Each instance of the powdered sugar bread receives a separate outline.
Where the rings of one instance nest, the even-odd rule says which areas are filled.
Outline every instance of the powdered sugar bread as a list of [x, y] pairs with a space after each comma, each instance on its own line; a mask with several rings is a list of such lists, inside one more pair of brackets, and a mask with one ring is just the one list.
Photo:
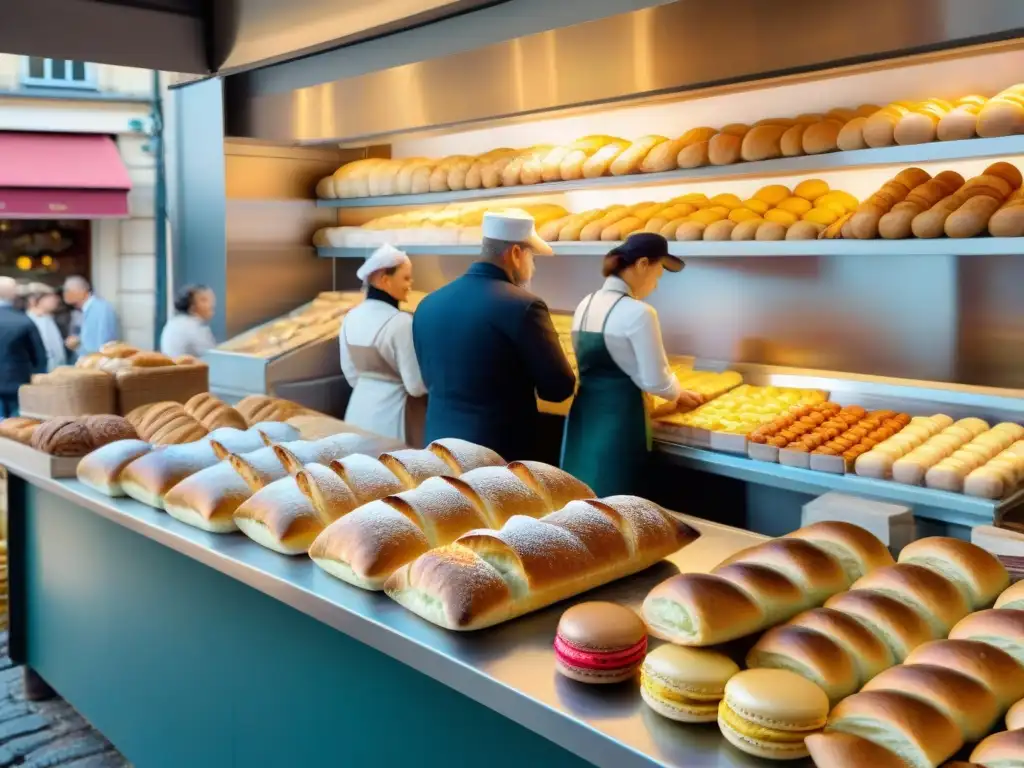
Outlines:
[[252, 451], [265, 446], [262, 435], [254, 430], [241, 430], [231, 427], [222, 427], [209, 433], [206, 438], [211, 444], [216, 455], [222, 460], [232, 453], [242, 453]]
[[537, 519], [515, 515], [499, 531], [475, 530], [464, 535], [450, 545], [433, 549], [398, 569], [385, 584], [385, 591], [396, 601], [427, 620], [451, 630], [474, 630], [494, 625], [644, 569], [696, 539], [700, 534], [651, 502], [634, 497], [619, 496], [603, 500], [590, 500], [585, 503], [609, 517], [622, 537], [623, 546], [613, 550], [607, 541], [608, 529], [594, 524], [575, 509], [562, 509], [559, 514]]
[[426, 448], [447, 463], [454, 473], [458, 475], [481, 467], [494, 466], [502, 466], [506, 463], [503, 458], [491, 449], [457, 438], [444, 438], [433, 441]]
[[344, 458], [332, 461], [329, 467], [351, 488], [361, 505], [405, 490], [406, 486], [395, 474], [378, 459], [361, 454], [353, 454]]
[[151, 445], [141, 440], [129, 439], [110, 443], [90, 453], [79, 462], [76, 472], [78, 478], [82, 483], [99, 492], [112, 497], [125, 496], [120, 483], [120, 476], [123, 469], [136, 459], [154, 450]]
[[191, 526], [214, 533], [229, 533], [238, 530], [233, 518], [234, 511], [254, 494], [248, 483], [242, 478], [229, 461], [225, 460], [213, 466], [201, 470], [182, 480], [167, 493], [165, 499], [165, 510], [174, 518]]
[[208, 441], [201, 441], [196, 443], [170, 446], [159, 450], [155, 450], [137, 459], [124, 468], [120, 477], [122, 488], [127, 495], [145, 504], [160, 509], [164, 509], [164, 497], [174, 486], [189, 476], [218, 462], [217, 457]]
[[560, 509], [572, 500], [594, 498], [593, 490], [570, 474], [558, 468], [541, 462], [531, 461], [515, 461], [508, 465], [509, 470], [545, 500], [550, 510]]
[[299, 442], [296, 446], [277, 445], [274, 450], [279, 460], [289, 474], [294, 475], [307, 464], [315, 463], [327, 466], [332, 461], [359, 452], [365, 452], [368, 440], [357, 434], [351, 433], [341, 433], [310, 442]]
[[506, 467], [482, 467], [463, 474], [460, 478], [449, 480], [455, 487], [478, 507], [483, 517], [484, 527], [499, 528], [513, 515], [525, 515], [531, 517], [540, 517], [553, 510], [542, 497], [533, 491]]
[[448, 464], [431, 451], [424, 449], [404, 449], [381, 454], [380, 461], [398, 477], [408, 489], [414, 488], [427, 478], [438, 476], [452, 476], [456, 474]]
[[[253, 493], [272, 482], [288, 475], [288, 471], [282, 463], [277, 450], [278, 445], [265, 447], [243, 454], [232, 454], [228, 459], [235, 471], [246, 481]], [[281, 445], [297, 455], [310, 443], [304, 441], [293, 441]]]

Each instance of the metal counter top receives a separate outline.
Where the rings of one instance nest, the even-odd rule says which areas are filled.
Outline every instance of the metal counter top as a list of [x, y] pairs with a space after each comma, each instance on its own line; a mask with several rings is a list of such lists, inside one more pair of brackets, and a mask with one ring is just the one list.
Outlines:
[[[181, 524], [166, 514], [129, 499], [110, 499], [75, 481], [53, 480], [11, 465], [10, 472], [37, 486], [238, 580], [410, 666], [597, 765], [619, 768], [658, 766], [753, 766], [765, 764], [734, 749], [722, 738], [716, 726], [683, 725], [658, 716], [642, 702], [637, 685], [586, 686], [565, 679], [554, 671], [553, 637], [564, 603], [488, 630], [464, 634], [445, 631], [404, 610], [381, 593], [368, 593], [331, 578], [306, 558], [289, 558], [260, 547], [242, 535], [215, 535]], [[679, 571], [706, 571], [735, 551], [763, 540], [756, 534], [683, 516], [703, 533], [700, 539], [650, 570], [593, 591], [575, 600], [610, 599], [637, 608], [652, 586]]]

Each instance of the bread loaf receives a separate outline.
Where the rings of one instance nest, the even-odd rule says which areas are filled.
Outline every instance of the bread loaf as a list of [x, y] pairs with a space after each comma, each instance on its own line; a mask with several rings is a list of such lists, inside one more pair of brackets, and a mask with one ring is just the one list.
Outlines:
[[51, 419], [39, 425], [33, 432], [31, 440], [31, 447], [39, 451], [56, 456], [73, 457], [83, 457], [94, 448], [93, 438], [86, 426], [82, 422], [71, 419]]
[[333, 175], [335, 193], [338, 198], [364, 197], [369, 195], [368, 182], [368, 175], [371, 169], [383, 160], [379, 158], [368, 158], [348, 163], [339, 168]]
[[999, 768], [1024, 765], [1024, 729], [997, 732], [980, 741], [970, 754], [971, 764]]
[[992, 215], [988, 223], [988, 232], [995, 237], [1017, 237], [1024, 236], [1024, 187], [1020, 187], [1005, 201], [998, 211]]
[[209, 432], [222, 427], [233, 427], [244, 431], [248, 425], [243, 415], [213, 395], [207, 392], [197, 394], [187, 401], [184, 406], [185, 412], [205, 427]]
[[124, 468], [136, 459], [153, 451], [152, 445], [137, 439], [128, 439], [109, 443], [93, 451], [82, 459], [76, 470], [77, 479], [90, 488], [111, 497], [120, 497], [125, 495], [120, 483], [120, 477]]
[[966, 599], [953, 583], [937, 573], [921, 566], [907, 563], [898, 564], [874, 570], [854, 583], [850, 590], [869, 590], [894, 598], [916, 611], [932, 630], [935, 637], [943, 637], [961, 619], [969, 613], [970, 609]]
[[989, 644], [1006, 652], [1020, 664], [1024, 665], [1024, 610], [1003, 608], [978, 611], [965, 617], [953, 627], [949, 633], [949, 640], [972, 640]]
[[891, 751], [865, 738], [847, 733], [837, 732], [823, 733], [819, 732], [806, 736], [805, 743], [816, 768], [862, 768], [867, 765], [873, 768], [907, 768], [907, 763]]
[[902, 145], [908, 145], [926, 143], [936, 140], [940, 121], [954, 108], [951, 103], [937, 99], [933, 99], [918, 105], [911, 111], [901, 117], [895, 125], [893, 135], [895, 143]]
[[230, 455], [227, 460], [237, 473], [246, 483], [252, 492], [259, 490], [274, 481], [283, 478], [289, 474], [280, 458], [282, 454], [279, 449], [283, 447], [296, 456], [305, 455], [310, 451], [311, 442], [299, 440], [263, 447], [247, 453]]
[[84, 417], [80, 420], [90, 434], [92, 445], [97, 448], [116, 441], [137, 439], [138, 435], [133, 426], [123, 417], [109, 414], [95, 414]]
[[960, 589], [967, 601], [970, 610], [975, 611], [991, 606], [1001, 592], [1009, 586], [1010, 578], [1006, 569], [996, 557], [975, 544], [951, 537], [928, 537], [911, 542], [900, 553], [899, 562], [914, 564], [927, 568], [944, 577]]
[[233, 516], [235, 524], [244, 534], [262, 546], [285, 555], [305, 554], [316, 537], [330, 523], [358, 507], [359, 502], [355, 495], [335, 472], [322, 465], [313, 463], [301, 468], [294, 477], [286, 477], [273, 482], [256, 492], [236, 509]]
[[31, 444], [32, 437], [36, 429], [42, 422], [38, 419], [23, 417], [10, 417], [0, 421], [0, 436], [27, 445]]
[[644, 569], [699, 537], [699, 533], [666, 513], [657, 505], [635, 497], [619, 497], [570, 503], [563, 509], [540, 520], [522, 516], [512, 517], [500, 531], [475, 530], [458, 538], [453, 544], [432, 549], [398, 570], [386, 581], [385, 590], [392, 599], [431, 622], [450, 630], [474, 630], [498, 624], [586, 590]]
[[636, 140], [626, 149], [619, 153], [609, 166], [609, 170], [612, 175], [618, 176], [638, 173], [645, 158], [655, 147], [668, 140], [665, 136], [650, 135]]
[[744, 134], [741, 144], [740, 154], [742, 159], [746, 161], [754, 161], [782, 157], [781, 140], [790, 126], [773, 124], [755, 126]]
[[735, 163], [741, 159], [743, 138], [746, 132], [746, 126], [736, 126], [724, 129], [709, 140], [708, 149], [708, 160], [711, 165], [726, 165]]
[[852, 237], [858, 239], [875, 239], [879, 233], [879, 225], [883, 216], [909, 195], [912, 190], [930, 180], [930, 175], [920, 169], [912, 168], [900, 173], [860, 205], [849, 222], [849, 230]]
[[174, 486], [191, 475], [217, 463], [218, 459], [209, 442], [202, 441], [190, 444], [170, 446], [146, 454], [127, 465], [120, 474], [120, 481], [125, 494], [149, 506], [160, 509], [164, 509], [164, 497]]
[[279, 444], [274, 446], [274, 450], [280, 463], [289, 474], [293, 475], [309, 464], [320, 464], [326, 466], [336, 459], [341, 459], [351, 454], [371, 452], [376, 439], [352, 433], [341, 433], [314, 441], [294, 441], [288, 444]]
[[1024, 133], [1024, 104], [1022, 104], [1022, 88], [1017, 85], [1002, 91], [982, 106], [979, 112], [976, 126], [977, 136], [987, 138], [1013, 135]]
[[[421, 194], [429, 191], [429, 176], [435, 164], [435, 160], [423, 159], [411, 159], [404, 162], [395, 176], [394, 193], [398, 195]], [[418, 173], [421, 177], [419, 183], [414, 185], [414, 180]]]
[[564, 180], [582, 178], [576, 175], [577, 171], [581, 173], [583, 178], [597, 178], [609, 174], [612, 163], [631, 146], [631, 142], [623, 140], [616, 140], [605, 145], [585, 160], [578, 171], [569, 156], [563, 163], [562, 171]]
[[[365, 589], [381, 589], [388, 577], [399, 565], [409, 562], [432, 547], [449, 544], [462, 534], [479, 527], [498, 528], [514, 515], [540, 517], [553, 511], [547, 499], [564, 497], [572, 486], [557, 468], [535, 466], [531, 469], [519, 466], [518, 473], [507, 467], [483, 467], [469, 471], [458, 479], [440, 476], [425, 480], [417, 488], [366, 504], [328, 527], [311, 548], [310, 555], [325, 570], [335, 576]], [[532, 489], [531, 482], [544, 489], [544, 495]]]
[[846, 121], [828, 118], [808, 126], [801, 136], [802, 149], [805, 154], [819, 154], [839, 149], [838, 138]]
[[1024, 668], [1017, 663], [1012, 656], [989, 643], [977, 641], [953, 639], [932, 641], [921, 645], [911, 652], [905, 661], [905, 665], [918, 665], [939, 667], [957, 672], [980, 683], [994, 694], [1001, 712], [1005, 712], [1013, 703], [1024, 697]]
[[944, 171], [933, 178], [913, 188], [906, 198], [892, 207], [879, 221], [878, 230], [881, 237], [888, 239], [900, 239], [912, 236], [912, 224], [914, 217], [935, 205], [944, 198], [955, 193], [964, 183], [963, 177], [953, 171]]
[[442, 438], [434, 441], [427, 446], [427, 450], [433, 453], [445, 462], [456, 476], [483, 467], [504, 465], [505, 461], [497, 453], [490, 449], [458, 438]]
[[160, 353], [152, 352], [138, 352], [127, 358], [130, 362], [132, 367], [139, 368], [165, 367], [174, 365], [174, 361], [169, 357]]
[[[861, 568], [871, 570], [879, 559], [877, 542], [864, 546], [864, 531], [852, 532], [849, 524], [821, 523], [796, 532], [789, 538], [771, 541], [742, 551], [727, 559], [710, 574], [682, 574], [671, 578], [654, 588], [644, 601], [643, 613], [652, 634], [678, 644], [703, 646], [728, 641], [771, 626], [782, 616], [791, 616], [802, 610], [819, 605], [830, 596], [847, 588], [851, 582], [848, 573], [859, 573]], [[760, 565], [775, 571], [790, 583], [790, 588], [772, 591], [752, 590], [727, 571], [736, 563]], [[841, 551], [839, 559], [831, 553]]]
[[287, 400], [259, 395], [250, 395], [235, 404], [235, 410], [241, 414], [249, 425], [264, 421], [286, 421], [290, 418], [298, 415], [305, 410], [302, 406]]
[[234, 511], [254, 493], [246, 482], [228, 461], [223, 460], [218, 463], [195, 472], [174, 485], [164, 496], [164, 509], [173, 518], [190, 526], [214, 533], [228, 533], [238, 530], [233, 518]]

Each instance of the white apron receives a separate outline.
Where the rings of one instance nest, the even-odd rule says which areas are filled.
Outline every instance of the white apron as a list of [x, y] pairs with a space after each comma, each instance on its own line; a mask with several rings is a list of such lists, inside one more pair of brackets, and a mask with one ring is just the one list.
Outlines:
[[346, 411], [345, 420], [358, 427], [382, 436], [395, 438], [413, 447], [423, 447], [426, 406], [426, 397], [410, 397], [399, 373], [383, 356], [378, 348], [378, 342], [397, 313], [383, 322], [368, 346], [350, 343], [347, 332], [348, 320], [352, 320], [350, 312], [348, 319], [342, 323], [342, 343], [359, 375]]

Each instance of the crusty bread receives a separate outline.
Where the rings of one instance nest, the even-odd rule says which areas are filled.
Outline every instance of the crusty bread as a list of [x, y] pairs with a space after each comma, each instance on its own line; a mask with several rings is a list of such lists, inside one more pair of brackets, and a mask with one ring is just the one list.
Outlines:
[[[476, 530], [462, 535], [452, 544], [432, 549], [396, 571], [384, 585], [388, 596], [427, 620], [450, 630], [473, 630], [495, 625], [600, 585], [644, 569], [699, 537], [699, 533], [652, 503], [635, 497], [618, 496], [600, 500], [576, 501], [540, 520], [522, 516], [512, 517], [500, 531]], [[604, 518], [604, 526], [598, 523], [594, 513]], [[618, 547], [611, 543], [618, 537]]]
[[232, 427], [244, 430], [248, 425], [243, 415], [210, 393], [206, 392], [195, 395], [184, 404], [185, 411], [209, 431], [224, 427]]
[[171, 446], [145, 454], [127, 465], [120, 474], [120, 481], [125, 494], [145, 504], [160, 509], [164, 509], [164, 496], [177, 484], [191, 475], [217, 463], [218, 459], [208, 441], [202, 441], [189, 444]]
[[110, 414], [95, 414], [80, 418], [81, 422], [89, 432], [94, 447], [100, 447], [116, 441], [137, 439], [138, 435], [133, 426], [123, 417]]
[[235, 410], [241, 414], [249, 425], [264, 421], [284, 421], [305, 411], [304, 407], [290, 401], [261, 395], [250, 395], [235, 404]]
[[260, 490], [238, 507], [233, 516], [234, 522], [243, 533], [260, 545], [286, 555], [305, 554], [316, 537], [327, 525], [359, 506], [358, 499], [338, 475], [324, 465], [312, 463], [300, 469], [294, 477], [286, 477], [271, 483]]
[[1009, 586], [1010, 578], [1006, 569], [995, 556], [978, 546], [969, 542], [949, 537], [927, 537], [911, 543], [900, 552], [899, 562], [920, 565], [941, 575], [958, 587], [967, 599], [971, 610], [978, 610], [992, 605], [1001, 592]]
[[31, 447], [39, 451], [56, 456], [73, 457], [83, 457], [95, 447], [92, 436], [83, 422], [72, 419], [62, 419], [58, 418], [48, 420], [39, 425], [32, 433], [31, 442]]
[[448, 464], [434, 453], [425, 449], [404, 449], [381, 454], [379, 458], [381, 462], [399, 478], [409, 490], [414, 488], [428, 478], [438, 476], [454, 476], [455, 472], [450, 468]]
[[427, 446], [427, 450], [433, 453], [446, 462], [456, 476], [480, 467], [505, 465], [505, 461], [497, 453], [490, 449], [458, 438], [443, 438], [434, 441]]
[[130, 463], [154, 449], [150, 444], [137, 439], [127, 439], [109, 443], [85, 456], [78, 465], [76, 472], [78, 480], [89, 487], [108, 496], [117, 497], [125, 495], [120, 483], [121, 472]]

